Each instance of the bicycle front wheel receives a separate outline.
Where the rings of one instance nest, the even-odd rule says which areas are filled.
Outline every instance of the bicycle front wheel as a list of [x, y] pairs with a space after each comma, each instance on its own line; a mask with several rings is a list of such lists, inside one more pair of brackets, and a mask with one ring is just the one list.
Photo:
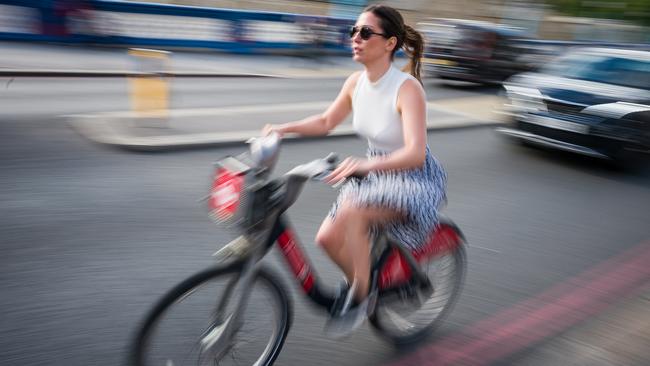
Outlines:
[[[132, 364], [139, 366], [224, 365], [272, 365], [279, 354], [289, 329], [291, 320], [291, 304], [277, 277], [265, 268], [259, 269], [250, 287], [242, 290], [237, 284], [243, 269], [241, 262], [222, 267], [215, 267], [196, 274], [175, 287], [160, 300], [148, 315], [136, 335], [131, 354]], [[238, 318], [233, 316], [239, 295], [238, 291], [249, 291], [248, 301], [238, 308], [242, 312]], [[234, 331], [230, 337], [223, 331], [225, 322], [239, 320], [232, 324]]]

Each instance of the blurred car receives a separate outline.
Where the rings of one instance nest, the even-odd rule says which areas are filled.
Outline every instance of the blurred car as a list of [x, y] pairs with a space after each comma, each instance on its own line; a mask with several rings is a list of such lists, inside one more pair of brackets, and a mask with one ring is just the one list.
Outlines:
[[526, 50], [521, 47], [520, 40], [526, 39], [526, 34], [519, 29], [493, 23], [469, 20], [451, 19], [437, 19], [430, 22], [419, 23], [418, 27], [425, 37], [425, 49], [422, 63], [425, 74], [435, 76], [442, 79], [461, 80], [482, 83], [499, 83], [508, 77], [517, 73], [531, 70], [530, 64], [522, 61], [521, 56], [526, 54]]
[[503, 84], [507, 99], [506, 112], [513, 117], [510, 126], [498, 129], [501, 133], [530, 143], [624, 163], [628, 159], [644, 158], [650, 151], [650, 51], [595, 48], [585, 48], [570, 51], [535, 73], [526, 73], [514, 76]]

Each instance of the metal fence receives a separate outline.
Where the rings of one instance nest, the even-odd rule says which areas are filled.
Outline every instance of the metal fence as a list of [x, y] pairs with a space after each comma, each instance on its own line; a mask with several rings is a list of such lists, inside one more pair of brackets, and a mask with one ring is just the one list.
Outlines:
[[247, 11], [132, 2], [89, 0], [35, 0], [27, 2], [20, 0], [0, 0], [0, 40], [9, 40], [91, 44], [125, 46], [143, 46], [165, 48], [200, 49], [214, 49], [232, 52], [250, 53], [255, 52], [300, 51], [319, 49], [330, 52], [345, 51], [349, 48], [346, 31], [353, 21], [348, 19], [283, 13]]

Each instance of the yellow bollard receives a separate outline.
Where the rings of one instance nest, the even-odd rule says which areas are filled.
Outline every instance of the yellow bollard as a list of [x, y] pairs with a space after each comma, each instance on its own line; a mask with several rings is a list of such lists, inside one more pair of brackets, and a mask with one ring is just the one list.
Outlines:
[[160, 73], [167, 71], [170, 52], [157, 50], [133, 48], [128, 53], [134, 58], [136, 72], [150, 75], [142, 75], [129, 77], [131, 106], [140, 127], [168, 127], [169, 105], [170, 94], [168, 79]]

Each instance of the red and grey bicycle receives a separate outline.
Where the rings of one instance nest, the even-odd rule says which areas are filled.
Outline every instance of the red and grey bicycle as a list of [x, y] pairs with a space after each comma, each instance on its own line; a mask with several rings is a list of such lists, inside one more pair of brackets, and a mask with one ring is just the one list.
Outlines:
[[[310, 180], [322, 180], [338, 165], [335, 154], [296, 167], [280, 177], [270, 177], [280, 151], [280, 138], [276, 135], [251, 140], [249, 151], [238, 156], [229, 156], [217, 162], [210, 195], [206, 197], [211, 216], [219, 223], [235, 228], [242, 235], [215, 253], [217, 264], [190, 277], [173, 288], [152, 308], [137, 331], [131, 354], [133, 364], [169, 366], [186, 365], [270, 365], [276, 360], [287, 336], [292, 320], [292, 303], [281, 280], [262, 260], [276, 244], [305, 294], [317, 308], [332, 313], [340, 296], [320, 283], [288, 220], [286, 210], [296, 202], [305, 183]], [[411, 250], [400, 244], [399, 239], [380, 234], [373, 239], [370, 293], [374, 295], [369, 316], [370, 325], [389, 341], [397, 345], [415, 342], [433, 331], [451, 310], [459, 295], [465, 274], [466, 258], [463, 234], [450, 220], [442, 220], [431, 235], [427, 243], [417, 250]]]

